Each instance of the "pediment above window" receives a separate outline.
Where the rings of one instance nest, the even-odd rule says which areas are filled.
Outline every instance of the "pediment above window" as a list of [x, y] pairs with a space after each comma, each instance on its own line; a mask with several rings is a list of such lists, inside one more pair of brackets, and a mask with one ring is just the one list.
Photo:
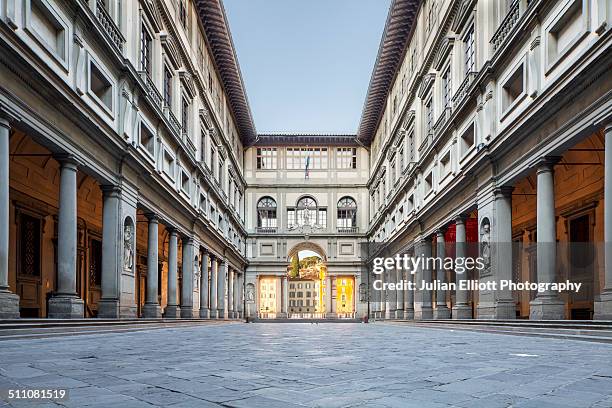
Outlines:
[[193, 98], [197, 95], [197, 91], [194, 83], [192, 75], [187, 71], [185, 69], [181, 69], [179, 72], [179, 77], [181, 81], [181, 83], [183, 87], [187, 92], [190, 97]]
[[163, 25], [161, 16], [160, 16], [158, 8], [155, 5], [153, 0], [144, 0], [139, 3], [142, 5], [142, 9], [149, 23], [155, 32], [156, 33], [160, 33], [163, 29]]
[[433, 62], [433, 68], [437, 71], [441, 71], [450, 54], [452, 51], [454, 45], [454, 41], [455, 41], [454, 37], [445, 37], [440, 46]]
[[434, 73], [430, 73], [425, 75], [424, 74], [418, 93], [419, 98], [424, 99], [425, 96], [434, 84], [436, 74]]
[[453, 32], [458, 33], [460, 32], [470, 16], [471, 16], [475, 6], [476, 0], [463, 0], [455, 17], [452, 24], [451, 28]]
[[168, 59], [172, 65], [173, 69], [178, 70], [181, 65], [181, 59], [179, 53], [178, 47], [177, 47], [175, 42], [171, 35], [166, 32], [162, 32], [160, 35], [160, 40], [165, 54]]

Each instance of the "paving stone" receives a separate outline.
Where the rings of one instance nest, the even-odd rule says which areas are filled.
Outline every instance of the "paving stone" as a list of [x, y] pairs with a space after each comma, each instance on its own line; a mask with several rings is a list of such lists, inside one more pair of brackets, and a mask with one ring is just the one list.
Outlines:
[[[576, 406], [612, 407], [612, 371], [609, 367], [612, 345], [489, 333], [465, 332], [386, 324], [330, 324], [226, 324], [162, 329], [149, 331], [13, 341], [3, 341], [0, 350], [0, 388], [48, 386], [69, 388], [69, 400], [60, 403], [67, 407], [103, 407], [112, 406], [134, 408], [165, 406], [178, 408], [201, 407], [365, 407], [500, 408], [510, 407], [564, 408]], [[35, 406], [26, 402], [19, 406]]]

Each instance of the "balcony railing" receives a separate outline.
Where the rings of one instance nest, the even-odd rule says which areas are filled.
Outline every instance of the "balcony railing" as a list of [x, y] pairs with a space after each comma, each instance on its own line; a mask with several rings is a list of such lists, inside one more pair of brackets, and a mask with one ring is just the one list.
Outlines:
[[256, 227], [256, 232], [262, 234], [273, 234], [277, 232], [277, 228], [275, 227]]
[[466, 77], [459, 87], [452, 99], [453, 103], [453, 109], [455, 109], [461, 102], [467, 94], [470, 87], [477, 76], [477, 72], [471, 70], [466, 76]]
[[451, 115], [451, 108], [450, 106], [446, 106], [442, 112], [442, 113], [434, 125], [434, 133], [437, 137], [438, 136], [441, 130]]
[[151, 98], [154, 103], [159, 107], [162, 108], [163, 104], [163, 99], [161, 94], [158, 90], [152, 79], [146, 71], [140, 71], [139, 73], [145, 84], [147, 96]]
[[356, 227], [337, 227], [337, 232], [343, 234], [348, 234], [357, 233], [358, 231], [358, 227], [354, 226]]
[[176, 136], [180, 135], [181, 129], [181, 125], [169, 106], [165, 106], [164, 109], [164, 113], [170, 124], [171, 129], [175, 134]]
[[490, 42], [492, 44], [493, 52], [495, 52], [499, 49], [513, 29], [518, 21], [521, 14], [520, 0], [514, 0], [510, 5], [507, 13], [504, 19], [501, 23], [499, 27], [494, 34]]
[[124, 39], [119, 29], [111, 17], [106, 9], [105, 4], [103, 0], [96, 0], [95, 7], [95, 12], [96, 16], [100, 23], [102, 27], [104, 32], [108, 35], [112, 42], [116, 47], [119, 52], [122, 53], [123, 47]]

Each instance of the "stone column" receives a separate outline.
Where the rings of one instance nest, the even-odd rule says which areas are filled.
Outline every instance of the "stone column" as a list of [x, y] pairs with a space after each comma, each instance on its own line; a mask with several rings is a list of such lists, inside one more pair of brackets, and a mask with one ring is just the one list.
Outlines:
[[[426, 260], [431, 257], [431, 238], [429, 237], [421, 238], [419, 243], [420, 249], [420, 254], [423, 255], [423, 260], [417, 274], [416, 281], [417, 288], [425, 283], [431, 283], [432, 279], [432, 272]], [[415, 320], [428, 320], [433, 318], [432, 299], [432, 290], [426, 288], [419, 291], [420, 302], [415, 305], [415, 311], [414, 316]]]
[[58, 286], [54, 295], [49, 301], [49, 318], [84, 318], [84, 302], [76, 295], [76, 283], [77, 221], [77, 164], [73, 156], [62, 156], [57, 158], [61, 165], [58, 225], [57, 269], [58, 279]]
[[195, 261], [194, 241], [192, 237], [183, 237], [182, 260], [182, 286], [180, 314], [182, 318], [194, 318], [193, 303], [193, 294], [194, 288], [193, 288]]
[[120, 318], [119, 281], [122, 269], [122, 259], [120, 255], [123, 248], [121, 243], [120, 216], [120, 198], [121, 190], [116, 186], [102, 186], [103, 198], [103, 213], [102, 252], [102, 276], [101, 287], [102, 291], [101, 298], [98, 304], [98, 317], [103, 318]]
[[168, 228], [170, 234], [169, 239], [168, 263], [167, 304], [164, 314], [164, 317], [169, 318], [180, 318], [180, 307], [178, 306], [177, 295], [177, 291], [178, 273], [177, 275], [178, 234], [177, 230], [173, 228]]
[[225, 283], [228, 271], [228, 264], [226, 259], [224, 259], [221, 264], [217, 276], [217, 318], [221, 319], [225, 319]]
[[245, 298], [244, 300], [245, 276], [246, 271], [242, 271], [239, 276], [238, 291], [239, 296], [237, 301], [238, 303], [239, 318], [244, 318], [244, 304]]
[[238, 271], [234, 271], [233, 288], [233, 316], [234, 318], [238, 318], [240, 317], [239, 312], [240, 292], [239, 287], [240, 279], [240, 275]]
[[[556, 227], [554, 181], [554, 166], [558, 161], [558, 157], [546, 157], [538, 162], [537, 175], [537, 277], [538, 283], [556, 282]], [[564, 319], [565, 315], [565, 304], [556, 291], [537, 292], [536, 298], [530, 302], [530, 320], [541, 320]]]
[[20, 314], [19, 307], [19, 297], [9, 290], [8, 275], [9, 235], [9, 208], [10, 204], [9, 199], [9, 137], [10, 123], [5, 119], [0, 116], [0, 319], [12, 319], [19, 318]]
[[200, 306], [199, 317], [206, 319], [210, 317], [208, 305], [209, 301], [209, 283], [208, 279], [209, 275], [209, 257], [208, 250], [204, 249], [202, 253], [202, 263], [200, 279]]
[[[397, 301], [396, 306], [395, 319], [404, 319], [404, 289], [395, 291], [396, 295], [396, 299]], [[403, 286], [404, 282], [404, 269], [397, 269], [396, 274], [396, 280], [397, 284]]]
[[209, 314], [210, 318], [218, 318], [217, 311], [217, 289], [218, 271], [219, 263], [217, 258], [211, 254], [210, 256], [211, 260], [211, 265], [210, 288], [210, 310]]
[[[513, 253], [512, 248], [512, 195], [513, 187], [508, 186], [505, 186], [494, 189], [495, 203], [495, 217], [493, 226], [496, 230], [497, 241], [492, 243], [495, 256], [495, 260], [494, 271], [498, 285], [503, 280], [512, 280], [513, 261], [512, 257]], [[495, 294], [495, 319], [516, 319], [516, 308], [511, 289], [507, 288], [501, 289], [499, 287]]]
[[[386, 294], [385, 319], [389, 320], [395, 318], [396, 309], [397, 305], [397, 295], [396, 297], [397, 292], [387, 288]], [[386, 282], [393, 284], [396, 280], [397, 272], [395, 268], [392, 269], [385, 272]]]
[[288, 317], [288, 280], [286, 275], [281, 278], [282, 294], [282, 302], [281, 317], [285, 318]]
[[[467, 271], [462, 274], [456, 273], [456, 295], [455, 304], [452, 309], [452, 319], [472, 319], [472, 311], [468, 303], [468, 291], [460, 288], [461, 281], [468, 280]], [[455, 258], [465, 258], [466, 254], [466, 230], [465, 223], [466, 217], [462, 215], [455, 216], [456, 235]]]
[[328, 274], [326, 277], [326, 300], [325, 298], [326, 304], [326, 317], [331, 317], [332, 311], [332, 289], [331, 276]]
[[228, 318], [233, 319], [234, 317], [234, 299], [234, 276], [235, 272], [233, 268], [228, 268], [228, 286], [227, 290], [228, 296], [227, 306], [228, 312]]
[[[444, 267], [444, 259], [446, 256], [446, 248], [444, 235], [445, 229], [440, 229], [436, 231], [436, 258], [439, 259], [437, 266], [436, 264], [437, 274], [438, 288], [446, 283], [446, 270]], [[433, 316], [434, 319], [450, 319], [450, 311], [447, 306], [446, 299], [446, 290], [439, 288], [436, 293], [436, 308], [434, 309]]]
[[603, 320], [612, 320], [612, 122], [605, 127], [604, 134], [604, 143], [605, 153], [604, 163], [605, 167], [604, 172], [604, 260], [604, 282], [600, 283], [603, 289], [599, 297], [595, 299], [594, 308], [594, 319]]
[[158, 228], [158, 217], [154, 214], [147, 214], [148, 222], [148, 237], [147, 260], [146, 300], [143, 309], [143, 316], [146, 318], [161, 318], [161, 311], [158, 299]]
[[[414, 320], [414, 288], [411, 287], [406, 290], [405, 294], [404, 303], [404, 319], [410, 320]], [[406, 280], [409, 282], [414, 282], [414, 275], [411, 270], [406, 270]]]

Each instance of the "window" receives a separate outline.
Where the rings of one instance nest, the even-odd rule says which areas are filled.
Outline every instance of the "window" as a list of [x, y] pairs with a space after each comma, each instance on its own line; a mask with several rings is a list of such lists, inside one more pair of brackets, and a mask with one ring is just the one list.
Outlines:
[[425, 183], [424, 188], [425, 186], [425, 193], [426, 195], [433, 190], [433, 171], [430, 171], [424, 179]]
[[308, 162], [308, 169], [327, 169], [328, 165], [327, 152], [327, 148], [301, 148], [287, 148], [287, 169], [298, 169], [302, 170], [306, 169], [306, 165]]
[[40, 0], [31, 0], [31, 8], [26, 15], [28, 20], [26, 24], [30, 28], [34, 35], [41, 45], [51, 51], [53, 56], [66, 63], [68, 52], [68, 45], [66, 39], [66, 35], [67, 29], [53, 9], [44, 2]]
[[224, 179], [224, 162], [223, 160], [219, 160], [218, 163], [218, 180], [221, 185], [223, 185]]
[[502, 88], [503, 89], [502, 96], [502, 111], [504, 112], [508, 110], [519, 98], [524, 92], [524, 73], [523, 64], [521, 64], [511, 75], [504, 84]]
[[288, 209], [287, 214], [287, 220], [289, 229], [294, 228], [296, 225], [295, 214], [295, 210], [293, 209]]
[[356, 169], [356, 161], [357, 159], [356, 148], [346, 147], [337, 148], [337, 168], [342, 169]]
[[257, 227], [262, 228], [277, 228], [277, 206], [275, 201], [270, 197], [263, 197], [258, 201], [257, 206]]
[[297, 225], [301, 226], [306, 225], [314, 225], [316, 222], [316, 212], [317, 204], [315, 200], [311, 197], [304, 197], [297, 201], [296, 209], [297, 221]]
[[256, 155], [257, 153], [257, 169], [277, 169], [277, 148], [257, 148]]
[[19, 239], [17, 243], [19, 248], [19, 257], [18, 262], [19, 274], [31, 277], [40, 277], [41, 273], [41, 266], [40, 262], [41, 250], [41, 238], [42, 232], [40, 219], [20, 212], [18, 225], [19, 231]]
[[352, 198], [347, 196], [340, 199], [337, 206], [337, 228], [351, 228], [356, 227], [356, 218], [357, 206], [355, 200]]
[[181, 123], [182, 133], [188, 133], [189, 119], [189, 102], [188, 100], [184, 95], [182, 99], [181, 114]]
[[145, 149], [151, 156], [155, 156], [155, 136], [153, 132], [143, 123], [141, 123], [140, 128], [140, 145], [145, 148]]
[[404, 141], [403, 139], [400, 143], [400, 144], [399, 157], [400, 165], [399, 167], [400, 171], [403, 171], [405, 167], [404, 146]]
[[434, 24], [435, 18], [435, 0], [428, 0], [426, 6], [427, 4], [427, 12], [426, 19], [427, 19], [426, 26], [426, 30], [428, 34], [432, 29]]
[[183, 169], [181, 169], [181, 189], [185, 194], [189, 194], [190, 190], [190, 177], [188, 173]]
[[415, 132], [411, 131], [408, 137], [408, 141], [409, 147], [408, 145], [409, 151], [409, 162], [414, 162], [415, 160], [415, 148], [414, 133]]
[[90, 66], [89, 87], [92, 94], [106, 107], [110, 110], [112, 110], [112, 84], [109, 79], [105, 76], [98, 66], [92, 61], [90, 61]]
[[462, 135], [461, 138], [461, 154], [464, 155], [474, 146], [475, 138], [475, 134], [474, 125], [472, 124], [466, 130]]
[[164, 148], [162, 169], [165, 174], [172, 178], [174, 177], [174, 160], [175, 160], [171, 153], [167, 150], [166, 151]]
[[391, 186], [394, 186], [397, 179], [396, 176], [396, 167], [395, 160], [392, 160], [390, 164], [390, 166]]
[[441, 178], [443, 178], [450, 173], [451, 167], [451, 154], [449, 149], [442, 157], [440, 160], [440, 174]]
[[450, 107], [451, 100], [452, 94], [452, 79], [451, 75], [450, 64], [445, 71], [442, 77], [443, 106], [445, 109]]
[[432, 133], [433, 129], [433, 99], [430, 95], [425, 104], [425, 134], [428, 135]]
[[327, 213], [326, 209], [319, 209], [318, 214], [319, 215], [318, 220], [318, 226], [322, 228], [326, 228], [327, 226]]
[[187, 15], [186, 0], [179, 0], [179, 19], [183, 28], [187, 28]]
[[548, 63], [553, 63], [570, 49], [587, 29], [586, 18], [583, 18], [586, 10], [583, 10], [583, 2], [580, 0], [574, 0], [573, 3], [554, 24], [549, 30], [547, 39], [548, 43], [547, 51]]
[[140, 62], [141, 70], [145, 72], [150, 76], [152, 74], [151, 69], [152, 66], [151, 61], [151, 53], [152, 41], [151, 36], [149, 32], [144, 24], [142, 24], [141, 31], [141, 38], [140, 40], [141, 44]]
[[210, 153], [210, 165], [211, 171], [213, 174], [214, 175], [216, 160], [216, 151], [214, 147], [213, 148], [212, 144], [211, 142]]
[[466, 77], [471, 72], [475, 71], [475, 40], [474, 25], [472, 24], [467, 31], [464, 37], [464, 61], [465, 73]]
[[164, 105], [171, 108], [172, 100], [172, 74], [170, 70], [167, 66], [164, 66], [163, 83], [163, 91]]

